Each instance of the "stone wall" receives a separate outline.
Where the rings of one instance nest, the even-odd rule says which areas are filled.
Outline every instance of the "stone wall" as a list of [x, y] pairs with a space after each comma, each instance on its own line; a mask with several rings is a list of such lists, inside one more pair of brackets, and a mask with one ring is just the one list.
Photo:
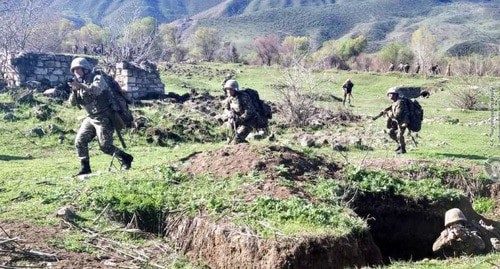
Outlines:
[[[37, 81], [48, 86], [55, 86], [66, 81], [67, 79], [72, 77], [70, 70], [70, 66], [71, 62], [74, 57], [69, 55], [25, 53], [20, 53], [16, 54], [12, 53], [6, 56], [6, 63], [4, 71], [6, 80], [8, 86], [25, 86], [28, 81]], [[92, 64], [96, 64], [98, 60], [92, 59], [88, 59]]]
[[[6, 63], [3, 69], [4, 76], [8, 86], [17, 86], [24, 87], [31, 81], [37, 81], [48, 88], [53, 87], [65, 82], [73, 76], [70, 71], [71, 61], [76, 57], [72, 55], [52, 54], [22, 53], [10, 54], [6, 57], [2, 55], [2, 60]], [[164, 84], [161, 82], [159, 73], [155, 65], [147, 62], [138, 66], [127, 62], [116, 63], [114, 75], [117, 81], [125, 91], [129, 92], [130, 96], [135, 99], [139, 99], [157, 97], [164, 93]], [[98, 59], [85, 57], [94, 67], [98, 63]]]
[[148, 62], [142, 62], [140, 66], [126, 62], [116, 63], [116, 70], [115, 79], [130, 96], [135, 99], [148, 99], [157, 98], [165, 92], [164, 85], [161, 81], [159, 73], [156, 66]]

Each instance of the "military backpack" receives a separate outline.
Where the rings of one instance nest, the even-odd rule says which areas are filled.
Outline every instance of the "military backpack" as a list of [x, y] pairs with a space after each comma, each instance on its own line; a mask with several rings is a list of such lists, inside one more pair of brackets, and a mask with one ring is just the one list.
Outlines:
[[267, 128], [268, 126], [269, 121], [272, 117], [272, 110], [270, 106], [268, 104], [261, 100], [257, 91], [253, 89], [247, 88], [245, 88], [239, 91], [241, 94], [245, 94], [249, 96], [252, 101], [252, 103], [256, 110], [257, 114], [256, 124], [255, 128]]
[[118, 83], [113, 77], [101, 70], [95, 70], [94, 73], [101, 76], [101, 80], [102, 78], [110, 88], [110, 94], [111, 104], [114, 111], [120, 118], [122, 122], [123, 120], [124, 127], [130, 128], [133, 123], [133, 116], [131, 110], [129, 109], [129, 105], [131, 102], [131, 98], [129, 97], [127, 92], [123, 91]]
[[417, 100], [413, 99], [403, 98], [404, 101], [405, 99], [405, 104], [408, 108], [409, 114], [409, 122], [408, 129], [413, 132], [418, 132], [421, 130], [424, 112], [423, 108], [422, 107]]

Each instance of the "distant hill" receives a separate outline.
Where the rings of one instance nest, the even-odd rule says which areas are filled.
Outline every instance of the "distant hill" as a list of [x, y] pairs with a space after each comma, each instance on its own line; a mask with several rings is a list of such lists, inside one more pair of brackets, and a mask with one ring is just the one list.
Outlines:
[[369, 42], [369, 50], [374, 51], [391, 41], [408, 42], [413, 32], [422, 24], [426, 24], [438, 38], [441, 52], [465, 44], [477, 44], [483, 48], [498, 48], [500, 43], [500, 1], [496, 0], [335, 0], [165, 0], [141, 0], [137, 1], [127, 0], [90, 0], [84, 1], [54, 0], [52, 6], [63, 9], [64, 14], [76, 21], [90, 21], [102, 23], [116, 16], [117, 12], [134, 2], [140, 3], [143, 8], [142, 16], [154, 16], [161, 23], [190, 18], [189, 23], [191, 31], [200, 25], [219, 29], [227, 41], [233, 41], [243, 47], [251, 43], [254, 37], [265, 34], [310, 36], [318, 47], [324, 40], [363, 35], [367, 37]]

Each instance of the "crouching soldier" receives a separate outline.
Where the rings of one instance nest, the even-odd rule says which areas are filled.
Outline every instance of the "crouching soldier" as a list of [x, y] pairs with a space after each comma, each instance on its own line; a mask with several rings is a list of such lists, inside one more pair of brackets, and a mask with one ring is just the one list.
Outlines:
[[248, 94], [245, 94], [239, 90], [238, 81], [230, 79], [225, 82], [224, 89], [226, 91], [225, 108], [225, 114], [233, 132], [233, 137], [231, 141], [233, 143], [247, 143], [246, 138], [255, 126], [258, 117], [257, 112]]
[[111, 95], [109, 86], [101, 76], [93, 73], [91, 64], [84, 58], [79, 57], [74, 59], [71, 64], [70, 70], [74, 75], [74, 79], [68, 83], [72, 90], [70, 94], [69, 101], [71, 105], [80, 107], [83, 106], [88, 114], [82, 123], [77, 133], [75, 140], [75, 145], [78, 156], [81, 162], [81, 168], [77, 175], [82, 175], [91, 173], [88, 145], [94, 137], [97, 137], [100, 148], [104, 153], [115, 156], [121, 161], [123, 169], [129, 169], [133, 160], [132, 156], [119, 149], [113, 145], [113, 136], [115, 128], [112, 122], [113, 102]]

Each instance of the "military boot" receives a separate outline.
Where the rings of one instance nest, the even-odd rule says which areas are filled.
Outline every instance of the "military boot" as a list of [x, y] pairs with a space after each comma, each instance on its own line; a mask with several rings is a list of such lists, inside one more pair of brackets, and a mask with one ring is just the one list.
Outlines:
[[405, 146], [401, 146], [399, 150], [396, 151], [396, 154], [405, 154], [406, 153], [406, 149]]
[[133, 160], [133, 156], [122, 151], [117, 151], [116, 154], [120, 160], [123, 168], [127, 170], [131, 168], [131, 164]]
[[89, 160], [81, 160], [81, 167], [80, 171], [75, 175], [77, 176], [81, 175], [90, 174], [91, 172], [91, 170]]

